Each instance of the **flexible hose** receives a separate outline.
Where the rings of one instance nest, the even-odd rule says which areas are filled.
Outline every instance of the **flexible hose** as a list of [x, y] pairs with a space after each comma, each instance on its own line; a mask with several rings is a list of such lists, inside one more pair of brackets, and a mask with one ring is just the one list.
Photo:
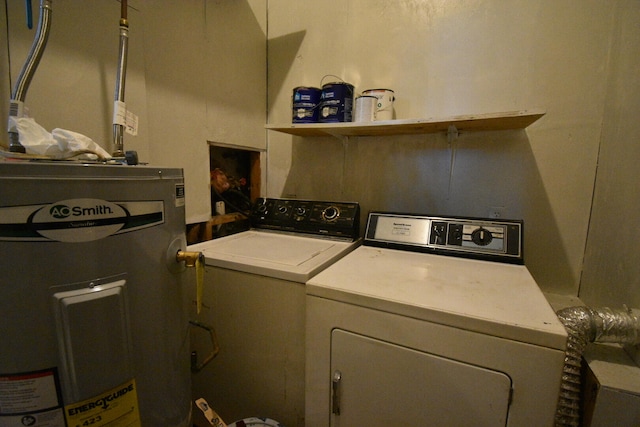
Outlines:
[[45, 49], [50, 30], [52, 9], [51, 4], [51, 0], [41, 0], [40, 5], [40, 12], [37, 30], [29, 53], [17, 80], [12, 92], [9, 111], [9, 124], [8, 128], [9, 144], [9, 151], [14, 152], [25, 153], [26, 151], [19, 140], [19, 134], [13, 120], [10, 118], [23, 116], [23, 105], [27, 91]]
[[581, 373], [582, 355], [589, 342], [605, 342], [623, 344], [640, 344], [640, 311], [627, 309], [621, 310], [614, 310], [607, 308], [592, 309], [584, 306], [566, 308], [557, 312], [558, 317], [568, 333], [568, 338], [558, 403], [555, 420], [556, 427], [580, 427], [580, 414]]
[[52, 14], [51, 0], [41, 0], [40, 5], [40, 13], [37, 30], [36, 34], [26, 61], [22, 69], [12, 93], [12, 100], [24, 101], [26, 97], [26, 93], [42, 56], [47, 43], [51, 24], [51, 12]]
[[113, 157], [121, 157], [125, 155], [123, 142], [125, 126], [124, 125], [124, 117], [126, 114], [126, 108], [124, 104], [127, 63], [129, 34], [129, 27], [127, 17], [127, 0], [121, 0], [121, 15], [119, 23], [120, 27], [118, 62], [114, 95], [113, 141], [114, 149], [112, 153]]

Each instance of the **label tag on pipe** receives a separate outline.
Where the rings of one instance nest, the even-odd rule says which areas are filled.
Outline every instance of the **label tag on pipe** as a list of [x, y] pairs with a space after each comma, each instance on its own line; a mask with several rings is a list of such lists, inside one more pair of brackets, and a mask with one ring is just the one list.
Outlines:
[[127, 110], [126, 112], [125, 125], [125, 132], [135, 137], [138, 133], [138, 116], [132, 112]]
[[127, 112], [125, 103], [121, 101], [114, 101], [113, 120], [113, 124], [117, 125], [126, 126], [126, 112]]
[[121, 101], [114, 101], [113, 124], [123, 126], [126, 133], [127, 133], [135, 137], [138, 133], [138, 116], [132, 112], [127, 110], [125, 103]]

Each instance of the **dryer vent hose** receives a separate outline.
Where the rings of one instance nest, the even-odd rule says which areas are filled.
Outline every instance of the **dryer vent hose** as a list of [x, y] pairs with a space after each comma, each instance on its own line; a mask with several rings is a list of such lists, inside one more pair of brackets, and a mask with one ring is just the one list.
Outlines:
[[640, 344], [640, 310], [634, 309], [614, 310], [607, 308], [592, 309], [584, 306], [577, 306], [559, 310], [556, 314], [567, 330], [568, 338], [560, 392], [555, 420], [556, 427], [576, 427], [580, 426], [581, 363], [583, 353], [587, 345], [593, 342], [627, 344]]

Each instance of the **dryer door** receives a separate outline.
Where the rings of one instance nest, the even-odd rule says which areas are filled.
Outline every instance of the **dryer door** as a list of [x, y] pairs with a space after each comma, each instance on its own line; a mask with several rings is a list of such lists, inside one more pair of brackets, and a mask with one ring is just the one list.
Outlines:
[[441, 425], [506, 426], [512, 380], [505, 374], [367, 337], [335, 328], [332, 332], [331, 349], [332, 403], [331, 426], [382, 425], [407, 426]]

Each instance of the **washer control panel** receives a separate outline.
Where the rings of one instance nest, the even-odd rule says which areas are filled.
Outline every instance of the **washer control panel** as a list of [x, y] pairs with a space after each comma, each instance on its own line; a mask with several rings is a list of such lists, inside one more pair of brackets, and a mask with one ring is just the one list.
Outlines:
[[360, 213], [359, 204], [355, 202], [339, 202], [285, 199], [259, 198], [253, 206], [250, 217], [252, 227], [257, 228], [315, 234], [338, 238], [345, 238], [355, 241], [359, 236], [359, 219]]
[[518, 220], [504, 220], [434, 216], [380, 212], [370, 212], [365, 233], [365, 245], [435, 253], [446, 255], [461, 256], [512, 263], [523, 264], [523, 222]]

